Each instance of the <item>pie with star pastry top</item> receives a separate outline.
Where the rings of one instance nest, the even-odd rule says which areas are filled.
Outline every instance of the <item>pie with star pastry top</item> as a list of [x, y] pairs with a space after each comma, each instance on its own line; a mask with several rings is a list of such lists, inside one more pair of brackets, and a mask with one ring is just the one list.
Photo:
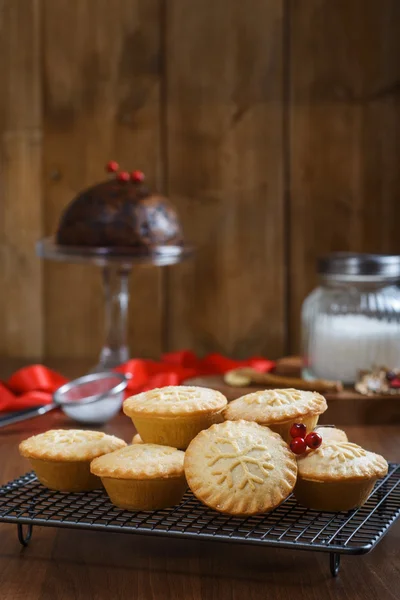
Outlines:
[[40, 482], [47, 487], [59, 491], [67, 491], [71, 492], [86, 491], [101, 488], [101, 480], [90, 473], [90, 463], [92, 459], [126, 446], [125, 441], [113, 436], [98, 431], [68, 430], [51, 430], [24, 440], [19, 446], [20, 455], [29, 459], [34, 470]]
[[216, 424], [198, 434], [192, 441], [186, 451], [184, 465], [187, 482], [194, 495], [203, 503], [219, 512], [235, 515], [249, 515], [263, 513], [273, 509], [284, 501], [294, 488], [297, 472], [296, 458], [282, 438], [271, 430], [256, 423], [240, 420]]
[[345, 441], [327, 440], [316, 450], [310, 451], [298, 458], [298, 478], [294, 493], [299, 503], [312, 509], [327, 511], [338, 511], [349, 510], [363, 505], [368, 498], [377, 479], [384, 477], [388, 470], [388, 463], [382, 456], [366, 450], [356, 444]]
[[165, 445], [181, 449], [185, 449], [193, 438], [202, 430], [207, 428], [216, 423], [223, 421], [222, 412], [227, 403], [227, 399], [220, 392], [207, 388], [192, 386], [168, 386], [163, 388], [142, 392], [125, 400], [123, 407], [124, 413], [131, 418], [143, 442]]
[[91, 472], [100, 477], [112, 503], [118, 507], [128, 510], [154, 510], [169, 507], [178, 504], [187, 488], [183, 465], [184, 457], [184, 452], [168, 446], [141, 443], [129, 446], [95, 459], [91, 464]]
[[229, 420], [238, 420], [242, 419], [255, 422], [268, 427], [279, 434], [289, 443], [291, 439], [290, 430], [293, 423], [303, 423], [309, 432], [314, 429], [318, 421], [319, 415], [327, 410], [327, 404], [325, 399], [320, 393], [298, 390], [289, 388], [287, 389], [274, 389], [254, 392], [241, 397], [231, 402], [224, 411], [224, 419]]

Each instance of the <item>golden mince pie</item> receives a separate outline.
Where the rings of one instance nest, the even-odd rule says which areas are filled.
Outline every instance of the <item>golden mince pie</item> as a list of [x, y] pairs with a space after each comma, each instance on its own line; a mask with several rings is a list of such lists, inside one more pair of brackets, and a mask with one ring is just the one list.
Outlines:
[[277, 389], [254, 392], [241, 397], [230, 403], [223, 413], [226, 420], [238, 420], [242, 419], [255, 422], [267, 427], [280, 434], [283, 439], [289, 443], [291, 439], [290, 430], [294, 423], [303, 423], [308, 431], [313, 431], [318, 421], [319, 415], [327, 410], [327, 404], [325, 399], [320, 393], [290, 389]]
[[206, 505], [220, 512], [235, 515], [253, 515], [272, 510], [286, 499], [293, 489], [296, 481], [297, 469], [296, 458], [282, 438], [267, 428], [251, 422], [241, 420], [226, 422], [214, 425], [198, 434], [191, 442], [185, 454], [185, 473], [188, 484], [194, 495]]
[[348, 442], [348, 437], [344, 431], [335, 427], [327, 426], [318, 426], [315, 430], [322, 438], [323, 442], [335, 441], [339, 441]]
[[345, 441], [331, 441], [322, 442], [318, 449], [310, 451], [298, 458], [298, 478], [294, 493], [299, 503], [313, 509], [325, 511], [346, 511], [363, 505], [368, 498], [377, 480], [387, 474], [388, 466], [386, 460], [380, 455], [370, 452], [355, 444]]
[[166, 445], [182, 449], [186, 449], [191, 440], [202, 430], [223, 420], [222, 412], [228, 401], [220, 392], [206, 388], [191, 386], [170, 386], [141, 393], [126, 400], [123, 405], [123, 412], [131, 418], [143, 442]]
[[100, 457], [94, 460], [91, 465], [91, 472], [100, 478], [112, 503], [117, 507], [129, 510], [155, 510], [172, 506], [178, 504], [187, 488], [183, 465], [185, 453], [174, 448], [152, 444], [137, 444], [123, 448], [105, 456]]
[[86, 491], [101, 488], [101, 481], [90, 472], [90, 462], [95, 458], [126, 446], [125, 441], [113, 436], [96, 431], [78, 430], [50, 430], [44, 433], [28, 438], [19, 445], [20, 454], [29, 459], [32, 466], [40, 482], [45, 486], [53, 490], [73, 492]]
[[135, 434], [132, 439], [132, 444], [142, 444], [143, 442], [139, 434]]

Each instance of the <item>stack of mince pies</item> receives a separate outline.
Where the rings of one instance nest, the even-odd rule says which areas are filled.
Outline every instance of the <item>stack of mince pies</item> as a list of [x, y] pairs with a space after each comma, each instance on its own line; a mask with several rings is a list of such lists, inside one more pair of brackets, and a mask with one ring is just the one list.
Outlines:
[[360, 506], [366, 502], [377, 480], [387, 473], [388, 465], [385, 459], [349, 441], [344, 431], [328, 426], [318, 426], [319, 415], [327, 410], [326, 400], [321, 394], [293, 389], [267, 390], [246, 395], [230, 403], [220, 392], [206, 388], [191, 386], [170, 386], [141, 393], [124, 400], [123, 411], [132, 421], [137, 431], [128, 446], [123, 440], [100, 432], [79, 430], [54, 430], [29, 438], [20, 444], [20, 453], [29, 459], [41, 483], [51, 489], [66, 492], [78, 492], [104, 487], [113, 505], [126, 510], [155, 510], [177, 505], [188, 487], [203, 504], [222, 513], [241, 516], [261, 514], [276, 508], [293, 492], [298, 502], [304, 506], [321, 511], [346, 511]]

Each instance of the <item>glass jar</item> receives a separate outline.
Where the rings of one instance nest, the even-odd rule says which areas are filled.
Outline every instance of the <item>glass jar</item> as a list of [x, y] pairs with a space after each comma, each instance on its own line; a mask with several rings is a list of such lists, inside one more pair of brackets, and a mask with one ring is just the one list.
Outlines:
[[302, 311], [302, 336], [303, 376], [308, 379], [321, 378], [341, 381], [345, 384], [353, 384], [357, 379], [360, 370], [368, 370], [377, 365], [391, 369], [400, 367], [400, 288], [396, 285], [400, 280], [400, 256], [389, 256], [362, 254], [334, 253], [320, 260], [317, 266], [321, 284], [304, 301]]

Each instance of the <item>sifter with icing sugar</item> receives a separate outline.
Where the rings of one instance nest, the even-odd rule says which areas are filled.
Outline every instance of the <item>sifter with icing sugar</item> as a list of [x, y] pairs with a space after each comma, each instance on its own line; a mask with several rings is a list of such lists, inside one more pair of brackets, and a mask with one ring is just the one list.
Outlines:
[[10, 414], [0, 419], [0, 428], [43, 415], [59, 407], [70, 418], [83, 424], [104, 424], [114, 417], [120, 410], [124, 397], [124, 392], [131, 375], [109, 371], [104, 371], [86, 375], [65, 384], [56, 390], [53, 395], [53, 402], [47, 405]]

